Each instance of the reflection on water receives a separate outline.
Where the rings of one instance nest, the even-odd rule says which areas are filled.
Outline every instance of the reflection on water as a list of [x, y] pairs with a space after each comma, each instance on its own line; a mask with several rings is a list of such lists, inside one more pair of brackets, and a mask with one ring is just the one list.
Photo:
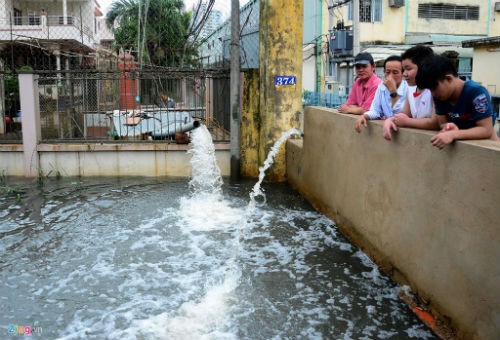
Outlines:
[[400, 288], [380, 272], [366, 256], [339, 234], [333, 222], [314, 211], [304, 199], [284, 184], [263, 184], [268, 203], [256, 207], [248, 221], [244, 218], [253, 182], [225, 183], [215, 195], [195, 195], [186, 180], [131, 178], [125, 179], [47, 179], [41, 185], [28, 180], [10, 181], [0, 189], [0, 305], [0, 338], [7, 338], [9, 325], [41, 327], [42, 332], [30, 336], [42, 339], [378, 339], [435, 339], [397, 296]]

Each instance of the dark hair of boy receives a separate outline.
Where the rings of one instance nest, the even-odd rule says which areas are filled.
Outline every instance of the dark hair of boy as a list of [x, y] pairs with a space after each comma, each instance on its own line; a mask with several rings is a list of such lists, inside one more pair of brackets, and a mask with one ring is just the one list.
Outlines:
[[416, 77], [416, 81], [417, 87], [422, 89], [426, 88], [431, 90], [437, 87], [439, 82], [445, 79], [446, 75], [451, 75], [458, 78], [458, 74], [454, 64], [449, 58], [438, 55], [434, 55], [425, 59], [420, 66], [417, 73]]
[[397, 55], [393, 55], [389, 56], [389, 57], [385, 59], [384, 64], [384, 71], [386, 67], [386, 65], [387, 63], [391, 61], [397, 61], [402, 62], [402, 60], [401, 56]]
[[434, 55], [434, 51], [429, 46], [425, 46], [425, 45], [420, 44], [412, 47], [406, 50], [401, 56], [402, 60], [409, 59], [410, 59], [412, 63], [416, 65], [420, 68], [421, 65], [424, 60], [429, 57]]

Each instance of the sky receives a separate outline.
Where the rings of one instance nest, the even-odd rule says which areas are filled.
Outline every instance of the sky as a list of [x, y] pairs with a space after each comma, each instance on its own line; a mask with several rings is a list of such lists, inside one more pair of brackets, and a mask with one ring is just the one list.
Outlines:
[[[231, 0], [215, 0], [215, 3], [214, 8], [221, 11], [226, 19], [229, 15], [231, 10]], [[113, 1], [114, 0], [98, 0], [98, 1], [102, 9], [105, 14], [107, 10], [110, 5]], [[191, 8], [194, 3], [198, 3], [198, 0], [184, 0], [187, 9], [191, 9]], [[240, 7], [247, 3], [250, 0], [239, 0], [240, 4]], [[209, 0], [203, 0], [203, 2], [207, 2]]]

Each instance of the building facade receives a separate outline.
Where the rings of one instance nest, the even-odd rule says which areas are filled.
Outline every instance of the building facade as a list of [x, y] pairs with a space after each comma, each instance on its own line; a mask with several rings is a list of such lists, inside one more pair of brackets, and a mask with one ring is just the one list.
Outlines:
[[[463, 41], [486, 38], [500, 35], [500, 1], [486, 0], [459, 0], [452, 3], [444, 3], [439, 0], [359, 0], [359, 51], [366, 51], [372, 54], [377, 64], [377, 74], [383, 76], [382, 63], [390, 54], [400, 54], [409, 47], [421, 43], [430, 45], [438, 53], [456, 53], [460, 76], [471, 78], [473, 53], [471, 46], [462, 46]], [[303, 64], [302, 82], [304, 91], [323, 95], [327, 93], [348, 93], [355, 77], [352, 62], [354, 58], [354, 29], [356, 25], [353, 20], [353, 0], [311, 0], [304, 4]], [[242, 28], [242, 68], [258, 68], [259, 1], [252, 0], [242, 7], [240, 13], [240, 24]], [[206, 42], [201, 46], [200, 54], [204, 65], [212, 65], [216, 63], [229, 64], [230, 20], [227, 20], [207, 37]]]
[[[359, 32], [360, 50], [371, 52], [380, 67], [381, 61], [391, 54], [398, 54], [413, 45], [421, 43], [430, 45], [438, 53], [453, 51], [458, 53], [459, 73], [466, 77], [470, 77], [472, 69], [472, 49], [468, 47], [463, 47], [462, 42], [470, 39], [485, 38], [497, 35], [500, 29], [500, 3], [490, 0], [459, 0], [452, 3], [444, 3], [439, 0], [359, 0]], [[331, 41], [340, 36], [354, 34], [356, 24], [353, 20], [353, 1], [329, 0], [329, 4], [331, 16]], [[349, 46], [341, 44], [340, 48], [330, 50], [331, 72], [333, 78], [349, 87], [352, 83], [354, 74], [351, 64], [353, 55], [348, 53], [341, 53], [350, 50]], [[332, 43], [333, 48], [339, 44]], [[382, 70], [377, 70], [380, 75]]]
[[462, 42], [463, 46], [473, 48], [473, 54], [472, 77], [474, 80], [486, 87], [491, 96], [494, 109], [499, 117], [500, 109], [500, 68], [496, 67], [500, 58], [500, 36], [495, 36], [486, 38], [469, 40]]

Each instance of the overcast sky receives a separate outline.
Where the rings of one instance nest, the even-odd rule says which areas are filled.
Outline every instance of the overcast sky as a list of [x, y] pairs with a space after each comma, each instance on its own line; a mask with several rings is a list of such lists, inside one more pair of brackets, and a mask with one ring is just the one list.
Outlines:
[[[226, 18], [227, 17], [228, 17], [230, 13], [231, 7], [231, 0], [215, 0], [215, 3], [214, 8], [220, 10]], [[114, 0], [98, 0], [99, 3], [104, 12], [105, 13], [108, 8], [113, 1]], [[198, 3], [198, 0], [184, 0], [187, 9], [191, 9], [193, 3]], [[240, 4], [240, 7], [247, 3], [250, 0], [239, 0]], [[208, 0], [203, 0], [203, 2], [208, 2]]]

